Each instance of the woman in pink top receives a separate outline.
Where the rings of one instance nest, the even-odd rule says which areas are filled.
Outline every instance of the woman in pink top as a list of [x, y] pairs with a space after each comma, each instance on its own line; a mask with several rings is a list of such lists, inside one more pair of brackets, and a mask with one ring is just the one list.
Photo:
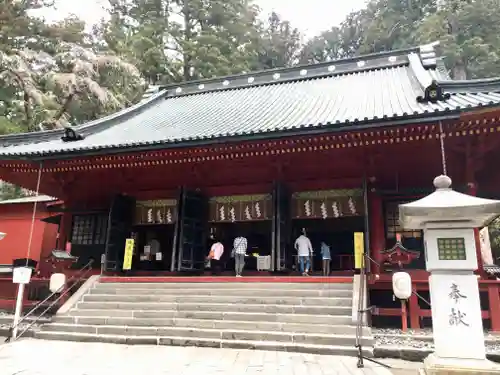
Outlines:
[[208, 257], [211, 261], [211, 268], [213, 272], [213, 274], [217, 275], [220, 274], [221, 270], [221, 262], [220, 260], [224, 251], [224, 246], [218, 241], [213, 237], [213, 241], [214, 241], [213, 245], [211, 247], [210, 252]]

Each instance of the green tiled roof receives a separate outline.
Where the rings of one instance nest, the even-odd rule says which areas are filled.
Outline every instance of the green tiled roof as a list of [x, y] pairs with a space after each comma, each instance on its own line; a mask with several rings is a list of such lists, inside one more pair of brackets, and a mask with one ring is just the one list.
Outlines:
[[61, 138], [65, 131], [59, 130], [0, 137], [0, 158], [11, 159], [24, 157], [41, 158], [52, 156], [66, 157], [76, 153], [101, 153], [135, 148], [140, 149], [163, 148], [187, 144], [206, 144], [240, 138], [268, 138], [290, 134], [351, 129], [387, 125], [409, 121], [424, 121], [455, 116], [462, 111], [480, 107], [500, 104], [500, 79], [465, 81], [452, 81], [434, 51], [434, 44], [415, 48], [307, 66], [260, 72], [187, 83], [177, 86], [163, 87], [133, 107], [104, 118], [74, 127], [75, 131], [83, 136], [82, 140], [64, 142]]

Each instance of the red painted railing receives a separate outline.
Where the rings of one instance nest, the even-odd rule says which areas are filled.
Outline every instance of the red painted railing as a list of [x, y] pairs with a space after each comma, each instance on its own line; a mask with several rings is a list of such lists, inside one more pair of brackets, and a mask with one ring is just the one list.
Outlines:
[[[385, 316], [394, 316], [401, 317], [402, 321], [402, 329], [406, 326], [407, 317], [409, 316], [410, 324], [411, 329], [421, 329], [421, 319], [427, 317], [431, 317], [431, 310], [430, 306], [423, 308], [419, 303], [419, 299], [417, 295], [413, 294], [408, 301], [407, 308], [375, 308], [374, 315]], [[490, 320], [491, 331], [500, 332], [500, 280], [479, 280], [479, 287], [481, 292], [486, 292], [488, 297], [488, 310], [482, 310], [482, 316], [483, 320]], [[370, 290], [383, 290], [392, 291], [392, 282], [384, 277], [380, 280], [375, 282], [370, 285]], [[429, 284], [427, 280], [420, 280], [414, 279], [412, 282], [413, 291], [417, 293], [429, 291]]]
[[[35, 305], [38, 301], [42, 300], [46, 295], [50, 294], [49, 285], [50, 280], [47, 278], [33, 278], [26, 287], [24, 295], [23, 307], [27, 307]], [[15, 302], [17, 294], [17, 285], [12, 282], [12, 277], [0, 277], [0, 310], [14, 311], [15, 306]]]

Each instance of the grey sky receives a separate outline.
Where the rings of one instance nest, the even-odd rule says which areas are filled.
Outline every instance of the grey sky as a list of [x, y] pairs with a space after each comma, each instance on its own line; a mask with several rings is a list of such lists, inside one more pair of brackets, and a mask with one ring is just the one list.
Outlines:
[[[349, 12], [362, 8], [367, 0], [258, 0], [254, 0], [263, 10], [266, 14], [275, 11], [290, 21], [308, 37], [314, 36], [322, 31], [339, 24]], [[90, 24], [97, 23], [100, 19], [106, 15], [102, 8], [107, 2], [106, 0], [86, 0], [82, 1], [70, 0], [56, 0], [57, 10], [44, 11], [43, 16], [50, 20], [54, 20], [61, 19], [72, 13], [80, 17]]]

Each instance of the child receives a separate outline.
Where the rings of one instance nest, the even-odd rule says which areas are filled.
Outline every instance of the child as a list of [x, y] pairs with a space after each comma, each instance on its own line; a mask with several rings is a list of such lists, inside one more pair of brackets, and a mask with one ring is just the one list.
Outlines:
[[322, 241], [321, 244], [322, 267], [323, 276], [329, 276], [330, 272], [330, 265], [331, 259], [330, 248], [326, 243]]

